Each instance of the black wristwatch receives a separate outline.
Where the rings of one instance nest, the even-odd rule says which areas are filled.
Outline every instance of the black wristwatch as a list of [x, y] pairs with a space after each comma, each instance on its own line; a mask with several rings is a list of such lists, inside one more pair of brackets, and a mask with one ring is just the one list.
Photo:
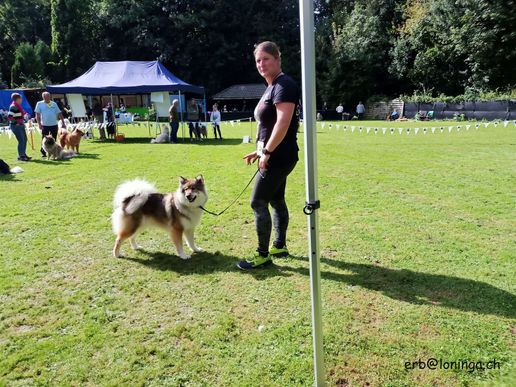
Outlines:
[[271, 152], [266, 148], [264, 147], [262, 150], [262, 154], [265, 155], [269, 155], [273, 152]]

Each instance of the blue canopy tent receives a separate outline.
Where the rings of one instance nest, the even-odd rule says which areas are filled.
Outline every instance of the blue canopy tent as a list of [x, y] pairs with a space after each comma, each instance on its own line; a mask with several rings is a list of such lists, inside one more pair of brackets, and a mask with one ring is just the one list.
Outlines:
[[74, 93], [88, 95], [146, 93], [165, 91], [177, 91], [204, 94], [204, 88], [200, 86], [194, 86], [187, 83], [177, 77], [168, 70], [163, 64], [158, 61], [116, 61], [112, 62], [97, 62], [87, 71], [82, 75], [75, 79], [66, 83], [58, 85], [48, 85], [47, 90], [52, 93]]
[[3, 110], [8, 110], [11, 103], [11, 94], [15, 92], [20, 94], [22, 97], [22, 108], [29, 114], [33, 117], [34, 113], [33, 114], [33, 110], [25, 96], [23, 90], [18, 90], [15, 89], [11, 90], [0, 90], [0, 108], [5, 109]]
[[[66, 83], [58, 85], [47, 85], [47, 90], [52, 93], [70, 93], [88, 95], [107, 95], [134, 94], [158, 92], [170, 92], [177, 91], [181, 97], [181, 92], [200, 94], [204, 96], [204, 106], [206, 106], [206, 97], [204, 87], [191, 85], [172, 74], [163, 64], [158, 61], [112, 61], [108, 62], [97, 62], [87, 71], [82, 75]], [[179, 106], [182, 116], [183, 107]]]

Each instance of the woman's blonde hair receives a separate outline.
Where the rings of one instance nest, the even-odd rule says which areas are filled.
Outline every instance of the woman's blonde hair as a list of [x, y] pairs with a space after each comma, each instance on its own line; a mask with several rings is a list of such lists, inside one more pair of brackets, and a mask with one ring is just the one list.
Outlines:
[[281, 53], [279, 48], [277, 44], [271, 41], [265, 41], [255, 45], [254, 54], [255, 56], [259, 51], [263, 51], [273, 56], [274, 58], [279, 59], [281, 58]]

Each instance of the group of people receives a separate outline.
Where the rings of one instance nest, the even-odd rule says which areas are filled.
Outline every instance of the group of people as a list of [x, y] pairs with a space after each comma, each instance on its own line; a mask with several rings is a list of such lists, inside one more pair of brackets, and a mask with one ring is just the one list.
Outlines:
[[[191, 98], [187, 106], [186, 117], [188, 122], [190, 142], [191, 141], [195, 140], [202, 141], [202, 124], [203, 118], [202, 116], [203, 112], [201, 107], [194, 98]], [[178, 142], [177, 134], [178, 132], [180, 119], [181, 119], [179, 110], [179, 100], [174, 99], [169, 109], [170, 137], [170, 142], [174, 143]], [[222, 139], [221, 130], [220, 131], [221, 114], [216, 103], [212, 108], [210, 119], [213, 129], [215, 139]]]
[[[18, 93], [14, 93], [10, 96], [12, 101], [9, 107], [7, 118], [9, 122], [9, 128], [17, 140], [18, 144], [17, 148], [19, 161], [29, 161], [32, 159], [26, 153], [26, 149], [28, 140], [25, 128], [25, 122], [29, 117], [22, 106], [22, 96]], [[59, 119], [64, 127], [64, 116], [62, 110], [59, 108], [57, 103], [51, 100], [50, 93], [44, 92], [42, 95], [42, 100], [37, 103], [35, 109], [37, 125], [40, 130], [43, 137], [50, 135], [57, 141]], [[47, 156], [42, 146], [40, 150], [43, 157]]]

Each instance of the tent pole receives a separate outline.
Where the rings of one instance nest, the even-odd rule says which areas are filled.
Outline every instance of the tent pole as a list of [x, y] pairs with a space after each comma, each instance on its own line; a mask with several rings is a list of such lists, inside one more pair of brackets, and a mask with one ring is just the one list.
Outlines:
[[300, 18], [301, 51], [302, 79], [303, 120], [304, 128], [306, 189], [307, 205], [305, 209], [308, 217], [310, 275], [312, 310], [312, 324], [314, 359], [314, 374], [316, 386], [325, 386], [325, 379], [322, 322], [320, 260], [318, 234], [318, 205], [319, 207], [317, 180], [317, 153], [315, 110], [315, 54], [314, 31], [314, 11], [313, 0], [299, 0]]
[[206, 94], [204, 91], [204, 125], [207, 125], [207, 107]]
[[185, 140], [184, 124], [183, 117], [183, 110], [182, 103], [181, 92], [179, 89], [179, 97], [180, 113], [181, 125], [182, 131], [182, 135], [183, 143]]
[[110, 94], [111, 105], [112, 111], [112, 118], [115, 125], [115, 132], [117, 136], [118, 134], [117, 126], [116, 124], [115, 113], [113, 101], [113, 96], [114, 95]]

